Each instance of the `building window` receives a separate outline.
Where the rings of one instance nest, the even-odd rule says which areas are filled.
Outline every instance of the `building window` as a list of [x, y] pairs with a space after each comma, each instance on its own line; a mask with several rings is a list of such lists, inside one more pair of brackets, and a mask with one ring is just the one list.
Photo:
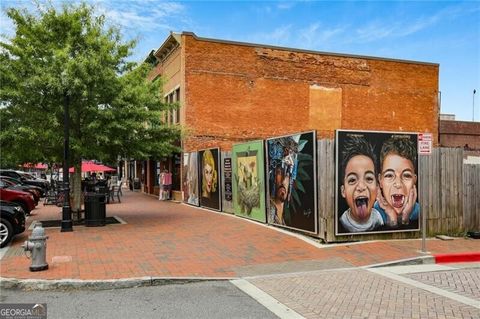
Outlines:
[[179, 105], [179, 107], [175, 110], [176, 116], [175, 115], [176, 120], [175, 123], [178, 124], [180, 123], [180, 88], [177, 88], [175, 91], [175, 97], [176, 95], [175, 103], [176, 101]]
[[[180, 123], [180, 109], [178, 106], [178, 108], [174, 110], [170, 110], [166, 111], [166, 119], [168, 124], [176, 124]], [[178, 88], [165, 96], [165, 103], [170, 103], [168, 104], [176, 103], [180, 103], [180, 88]]]

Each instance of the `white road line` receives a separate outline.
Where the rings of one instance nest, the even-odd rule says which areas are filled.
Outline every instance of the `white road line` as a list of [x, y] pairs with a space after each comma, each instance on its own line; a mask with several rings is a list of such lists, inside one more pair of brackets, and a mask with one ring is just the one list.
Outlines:
[[421, 264], [419, 265], [404, 265], [384, 267], [377, 267], [377, 269], [385, 270], [390, 273], [398, 274], [399, 275], [403, 274], [420, 273], [426, 272], [447, 271], [458, 269], [454, 267], [444, 265], [436, 264]]
[[239, 279], [237, 280], [231, 280], [230, 282], [257, 301], [280, 318], [283, 319], [305, 319], [305, 318], [293, 310], [278, 301], [246, 280]]
[[397, 274], [390, 272], [384, 268], [383, 269], [377, 268], [371, 268], [366, 270], [383, 276], [392, 279], [424, 290], [433, 293], [453, 300], [464, 304], [470, 306], [480, 309], [480, 301], [473, 299], [451, 292], [432, 286], [413, 280], [409, 278], [403, 277]]

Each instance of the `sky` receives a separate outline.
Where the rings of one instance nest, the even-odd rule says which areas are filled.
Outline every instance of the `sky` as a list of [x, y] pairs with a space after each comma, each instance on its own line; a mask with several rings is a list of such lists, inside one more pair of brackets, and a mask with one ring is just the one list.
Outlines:
[[[200, 37], [272, 45], [300, 49], [438, 63], [440, 67], [439, 87], [441, 94], [441, 113], [455, 114], [457, 120], [480, 121], [480, 1], [314, 1], [310, 0], [296, 1], [181, 1], [137, 0], [87, 0], [92, 4], [96, 5], [98, 12], [104, 14], [111, 23], [120, 26], [125, 39], [139, 39], [132, 56], [133, 61], [142, 61], [152, 49], [158, 49], [171, 32], [190, 31]], [[33, 8], [30, 0], [0, 0], [2, 9], [11, 6]], [[13, 31], [13, 27], [2, 11], [0, 18], [0, 30], [3, 35]], [[60, 1], [50, 1], [58, 6]]]

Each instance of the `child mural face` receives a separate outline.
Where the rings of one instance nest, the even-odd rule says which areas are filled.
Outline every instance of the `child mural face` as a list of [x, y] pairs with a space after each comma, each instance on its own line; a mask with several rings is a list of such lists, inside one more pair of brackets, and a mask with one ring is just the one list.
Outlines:
[[383, 192], [383, 195], [388, 204], [399, 214], [403, 211], [410, 193], [416, 183], [417, 176], [416, 176], [413, 164], [410, 160], [395, 154], [391, 154], [386, 156], [383, 162], [382, 171], [379, 177], [380, 182], [380, 186]]
[[213, 167], [208, 164], [205, 164], [204, 167], [204, 175], [206, 182], [206, 191], [210, 193], [212, 191], [213, 175]]
[[358, 222], [365, 222], [370, 218], [371, 210], [375, 201], [377, 193], [377, 185], [374, 164], [371, 158], [363, 155], [356, 155], [349, 160], [345, 169], [345, 175], [343, 183], [341, 187], [341, 194], [346, 200], [351, 212], [351, 216]]

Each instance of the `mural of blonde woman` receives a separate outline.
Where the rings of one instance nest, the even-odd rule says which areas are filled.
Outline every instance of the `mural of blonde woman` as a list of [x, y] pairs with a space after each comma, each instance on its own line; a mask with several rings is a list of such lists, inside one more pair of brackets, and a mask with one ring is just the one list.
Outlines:
[[216, 192], [217, 186], [218, 185], [217, 172], [215, 168], [215, 160], [211, 151], [207, 150], [203, 153], [202, 160], [202, 176], [203, 180], [202, 185], [202, 197], [210, 198], [212, 193]]
[[198, 192], [198, 170], [197, 153], [186, 153], [185, 159], [185, 173], [186, 175], [184, 180], [185, 185], [186, 203], [197, 206], [199, 205]]

